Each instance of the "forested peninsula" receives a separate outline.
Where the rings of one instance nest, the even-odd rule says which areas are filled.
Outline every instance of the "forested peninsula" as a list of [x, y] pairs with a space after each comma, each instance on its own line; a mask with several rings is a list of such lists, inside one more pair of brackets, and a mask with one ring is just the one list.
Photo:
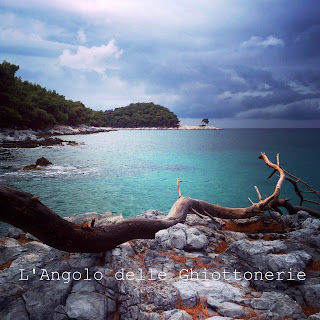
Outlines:
[[120, 127], [125, 128], [148, 127], [179, 127], [179, 120], [177, 116], [167, 108], [153, 103], [133, 103], [125, 107], [117, 108], [113, 110], [100, 111], [96, 111], [86, 107], [82, 102], [69, 100], [62, 95], [58, 94], [55, 90], [49, 90], [39, 85], [24, 81], [19, 77], [14, 74], [19, 70], [19, 66], [4, 61], [0, 65], [0, 128], [21, 128], [44, 129], [52, 127], [55, 125], [65, 125], [76, 126], [82, 124], [93, 126], [106, 127]]

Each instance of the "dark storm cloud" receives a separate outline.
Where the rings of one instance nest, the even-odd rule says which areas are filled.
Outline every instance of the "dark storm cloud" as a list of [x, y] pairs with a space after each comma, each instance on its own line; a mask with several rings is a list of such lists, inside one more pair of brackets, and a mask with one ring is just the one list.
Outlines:
[[248, 118], [248, 119], [252, 118], [275, 119], [303, 120], [313, 120], [320, 119], [320, 99], [312, 99], [291, 103], [286, 105], [282, 105], [266, 108], [260, 109], [256, 109], [248, 110], [246, 113], [240, 114], [239, 118]]
[[139, 101], [152, 101], [167, 106], [181, 118], [217, 118], [250, 119], [254, 117], [264, 119], [315, 119], [319, 117], [320, 81], [320, 1], [271, 0], [267, 1], [231, 0], [227, 2], [218, 0], [185, 1], [180, 3], [164, 0], [155, 4], [147, 0], [114, 2], [114, 7], [100, 1], [71, 0], [67, 2], [55, 1], [45, 2], [38, 0], [13, 2], [4, 0], [0, 6], [2, 12], [0, 27], [0, 51], [4, 58], [14, 58], [21, 68], [22, 76], [38, 74], [36, 80], [41, 79], [43, 85], [57, 90], [69, 98], [83, 101], [88, 107], [108, 109]]

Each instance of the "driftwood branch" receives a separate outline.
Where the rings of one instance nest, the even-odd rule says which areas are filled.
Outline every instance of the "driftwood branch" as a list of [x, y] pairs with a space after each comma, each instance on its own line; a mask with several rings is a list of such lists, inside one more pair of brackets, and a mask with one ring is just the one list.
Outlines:
[[254, 186], [255, 189], [257, 193], [259, 200], [259, 202], [262, 201], [262, 198], [259, 190], [257, 186]]
[[287, 199], [279, 199], [281, 188], [286, 178], [284, 170], [280, 167], [278, 159], [277, 164], [273, 164], [263, 152], [259, 157], [270, 167], [279, 173], [279, 178], [273, 193], [263, 200], [257, 187], [256, 190], [260, 201], [246, 208], [228, 208], [212, 204], [204, 201], [181, 196], [180, 185], [181, 180], [177, 178], [178, 198], [165, 218], [160, 219], [129, 218], [104, 227], [94, 227], [94, 221], [86, 223], [85, 227], [68, 221], [62, 218], [40, 202], [38, 198], [29, 193], [3, 186], [0, 186], [0, 220], [13, 225], [25, 231], [30, 233], [49, 246], [68, 252], [100, 252], [112, 249], [118, 245], [132, 239], [145, 238], [154, 238], [155, 233], [162, 229], [165, 229], [180, 222], [184, 222], [188, 213], [194, 213], [202, 218], [206, 216], [212, 219], [216, 218], [231, 219], [241, 219], [263, 214], [266, 210], [273, 209], [281, 212], [279, 207], [285, 207], [291, 215], [301, 210], [305, 210], [315, 216], [320, 217], [320, 211], [301, 206], [297, 207], [292, 206]]

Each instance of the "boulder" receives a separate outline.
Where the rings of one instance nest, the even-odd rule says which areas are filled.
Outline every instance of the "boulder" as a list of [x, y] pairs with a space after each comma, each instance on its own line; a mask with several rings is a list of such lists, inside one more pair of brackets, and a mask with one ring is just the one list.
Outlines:
[[208, 244], [208, 240], [206, 236], [200, 232], [197, 228], [192, 227], [187, 229], [186, 230], [186, 234], [187, 240], [186, 249], [189, 250], [201, 250], [206, 248]]
[[270, 311], [280, 315], [283, 318], [287, 318], [299, 320], [306, 319], [306, 317], [303, 312], [299, 304], [287, 295], [281, 292], [264, 292], [260, 298], [256, 298], [251, 300], [251, 307], [257, 310], [266, 311]]
[[37, 158], [36, 165], [41, 166], [47, 166], [52, 164], [50, 161], [43, 157], [42, 157], [38, 159]]
[[199, 298], [198, 293], [195, 286], [190, 285], [188, 282], [184, 281], [180, 281], [174, 284], [174, 286], [178, 289], [182, 304], [187, 307], [195, 307], [199, 301]]
[[[302, 281], [297, 278], [298, 272], [304, 272], [308, 263], [312, 258], [310, 254], [303, 250], [297, 249], [293, 246], [287, 246], [285, 242], [278, 240], [270, 241], [258, 240], [254, 241], [244, 240], [240, 240], [233, 243], [226, 251], [225, 256], [234, 268], [246, 272], [250, 272], [253, 274], [258, 271], [264, 274], [271, 271], [273, 275], [283, 274], [279, 279], [276, 275], [268, 280], [257, 278], [251, 281], [253, 285], [260, 290], [273, 289], [286, 289], [294, 281]], [[288, 279], [293, 279], [289, 281]]]
[[76, 292], [78, 293], [73, 293], [69, 295], [67, 299], [65, 308], [67, 316], [71, 319], [84, 320], [89, 320], [93, 319], [98, 320], [102, 320], [106, 319], [106, 315], [108, 315], [108, 307], [107, 298], [104, 296], [95, 292], [88, 293], [86, 292]]
[[179, 310], [175, 309], [176, 310], [165, 311], [164, 314], [166, 320], [192, 320], [192, 318], [187, 312], [183, 310]]

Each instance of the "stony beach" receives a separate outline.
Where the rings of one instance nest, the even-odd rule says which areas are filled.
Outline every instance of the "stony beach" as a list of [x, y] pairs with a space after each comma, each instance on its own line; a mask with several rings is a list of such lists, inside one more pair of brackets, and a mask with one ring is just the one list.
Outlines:
[[[111, 251], [98, 254], [68, 253], [51, 248], [38, 241], [32, 236], [14, 228], [0, 241], [0, 281], [1, 285], [0, 302], [0, 318], [4, 320], [15, 319], [60, 319], [97, 320], [110, 319], [133, 320], [177, 320], [208, 319], [213, 320], [250, 319], [254, 320], [263, 319], [277, 320], [284, 319], [320, 319], [320, 270], [319, 237], [320, 221], [311, 217], [308, 213], [302, 211], [292, 216], [281, 216], [277, 213], [238, 221], [201, 219], [194, 215], [188, 215], [186, 222], [158, 232], [153, 240], [133, 240], [120, 245]], [[92, 212], [72, 216], [66, 219], [81, 224], [95, 217], [97, 226], [113, 224], [124, 218], [109, 212], [102, 214]], [[165, 214], [152, 209], [141, 215], [146, 218], [162, 218]]]

